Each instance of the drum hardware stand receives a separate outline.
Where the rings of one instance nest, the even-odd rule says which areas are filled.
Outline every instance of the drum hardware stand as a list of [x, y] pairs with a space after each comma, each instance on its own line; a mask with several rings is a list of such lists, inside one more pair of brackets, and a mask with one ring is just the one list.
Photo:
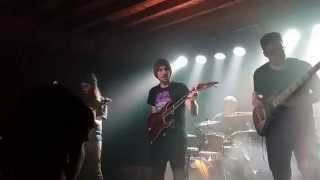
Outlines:
[[[192, 124], [193, 124], [195, 130], [197, 130], [197, 138], [199, 142], [198, 144], [197, 142], [197, 147], [199, 151], [204, 147], [202, 147], [203, 145], [206, 140], [206, 134], [198, 127], [193, 123], [196, 122], [197, 121], [197, 117], [195, 117]], [[187, 153], [187, 161], [185, 167], [186, 176], [186, 180], [189, 180], [189, 169], [191, 165], [191, 155], [192, 153], [187, 151], [188, 155]]]

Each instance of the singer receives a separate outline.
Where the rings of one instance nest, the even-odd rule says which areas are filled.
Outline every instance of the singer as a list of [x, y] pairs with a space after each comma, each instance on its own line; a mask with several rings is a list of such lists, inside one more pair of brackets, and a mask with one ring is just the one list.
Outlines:
[[95, 126], [90, 130], [89, 134], [88, 139], [83, 149], [85, 155], [83, 167], [80, 175], [80, 179], [84, 180], [88, 179], [97, 180], [103, 180], [103, 176], [101, 168], [101, 162], [102, 140], [102, 129], [103, 121], [107, 119], [108, 108], [108, 103], [112, 102], [111, 98], [103, 97], [98, 87], [98, 83], [95, 74], [90, 74], [83, 79], [81, 83], [81, 89], [83, 96], [82, 96], [84, 101], [87, 105], [93, 112], [95, 116]]

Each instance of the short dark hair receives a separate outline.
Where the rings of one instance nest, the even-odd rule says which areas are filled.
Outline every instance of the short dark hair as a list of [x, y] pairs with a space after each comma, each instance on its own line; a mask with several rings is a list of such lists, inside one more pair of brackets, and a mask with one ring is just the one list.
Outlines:
[[170, 64], [168, 60], [161, 58], [159, 59], [154, 63], [153, 70], [154, 75], [157, 79], [157, 72], [160, 66], [165, 66], [169, 69], [170, 73], [172, 73], [172, 69]]
[[272, 32], [264, 34], [262, 38], [260, 40], [260, 44], [262, 49], [264, 50], [267, 45], [276, 40], [278, 40], [282, 42], [282, 38], [280, 33], [278, 32]]

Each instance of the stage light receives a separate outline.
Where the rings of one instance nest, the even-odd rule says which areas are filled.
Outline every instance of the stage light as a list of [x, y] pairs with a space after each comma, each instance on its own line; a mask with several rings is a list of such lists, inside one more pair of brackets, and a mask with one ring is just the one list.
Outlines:
[[317, 25], [314, 25], [312, 32], [314, 34], [318, 35], [319, 37], [320, 33], [320, 24], [315, 24]]
[[297, 43], [300, 39], [300, 34], [298, 30], [294, 29], [291, 29], [287, 30], [283, 36], [283, 41], [284, 45], [290, 45], [292, 43]]
[[233, 50], [234, 55], [237, 56], [241, 57], [245, 55], [246, 53], [246, 52], [245, 48], [241, 47], [235, 47]]
[[184, 67], [188, 64], [188, 60], [185, 56], [181, 56], [179, 57], [178, 57], [176, 61], [176, 65], [179, 67]]
[[190, 73], [190, 77], [187, 83], [188, 86], [193, 86], [200, 81], [203, 74], [203, 70], [205, 66], [203, 65], [207, 62], [207, 58], [205, 56], [201, 55], [197, 55], [195, 58], [196, 65], [195, 63], [194, 67], [193, 65], [189, 72]]
[[226, 59], [226, 55], [223, 53], [219, 52], [215, 54], [214, 57], [215, 59], [220, 60], [225, 60]]
[[283, 46], [284, 44], [286, 54], [289, 55], [292, 53], [300, 39], [301, 36], [299, 31], [295, 29], [290, 29], [286, 31], [283, 36]]
[[172, 64], [171, 62], [171, 67], [172, 67], [174, 72], [184, 67], [188, 64], [188, 59], [184, 56], [179, 56]]
[[201, 55], [197, 55], [195, 59], [196, 59], [196, 63], [201, 64], [205, 64], [207, 62], [207, 58], [205, 56]]

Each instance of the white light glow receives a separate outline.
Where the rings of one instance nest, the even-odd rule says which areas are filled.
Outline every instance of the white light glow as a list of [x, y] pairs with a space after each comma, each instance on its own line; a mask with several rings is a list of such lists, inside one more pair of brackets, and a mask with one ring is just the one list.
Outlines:
[[184, 67], [188, 64], [188, 59], [184, 56], [180, 56], [172, 63], [171, 64], [172, 69], [173, 67], [173, 72], [174, 72]]
[[301, 37], [301, 35], [299, 31], [295, 29], [290, 29], [286, 31], [283, 36], [283, 46], [284, 44], [286, 54], [290, 56], [293, 51], [295, 48]]
[[235, 47], [233, 50], [234, 55], [237, 56], [241, 57], [245, 55], [246, 53], [246, 52], [245, 48], [241, 47]]
[[207, 58], [205, 56], [201, 55], [197, 55], [195, 59], [196, 59], [196, 63], [201, 64], [205, 64], [207, 62]]
[[215, 59], [220, 60], [225, 60], [226, 59], [226, 55], [223, 53], [219, 52], [215, 54], [214, 57]]
[[314, 25], [308, 46], [306, 54], [304, 58], [310, 63], [313, 65], [314, 65], [319, 61], [320, 57], [320, 49], [319, 51], [320, 43], [320, 24], [315, 24], [317, 25]]

